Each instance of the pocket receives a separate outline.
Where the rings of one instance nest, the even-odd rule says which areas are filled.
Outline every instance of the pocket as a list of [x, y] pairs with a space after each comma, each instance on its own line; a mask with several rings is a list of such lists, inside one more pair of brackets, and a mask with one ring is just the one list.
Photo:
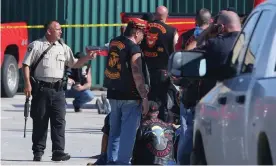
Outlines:
[[60, 67], [58, 68], [63, 70], [65, 65], [65, 60], [66, 60], [64, 55], [60, 53], [57, 57], [57, 67]]
[[47, 54], [43, 57], [42, 61], [43, 63], [43, 67], [50, 67], [50, 56], [51, 55]]

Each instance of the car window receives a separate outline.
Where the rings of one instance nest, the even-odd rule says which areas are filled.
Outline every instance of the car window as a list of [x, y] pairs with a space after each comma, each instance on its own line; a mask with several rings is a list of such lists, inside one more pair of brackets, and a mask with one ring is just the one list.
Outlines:
[[266, 32], [268, 27], [270, 27], [266, 24], [270, 22], [273, 16], [272, 11], [268, 10], [264, 10], [266, 11], [263, 11], [258, 22], [254, 31], [248, 47], [243, 64], [241, 71], [241, 73], [251, 73], [253, 70], [253, 66], [254, 68], [255, 61], [258, 57], [255, 56], [258, 55], [257, 52], [260, 46], [265, 39], [265, 32]]
[[254, 13], [251, 17], [248, 18], [248, 22], [245, 24], [243, 29], [239, 36], [235, 45], [233, 49], [233, 54], [231, 62], [232, 63], [231, 65], [237, 69], [238, 72], [239, 70], [239, 69], [243, 62], [245, 51], [247, 47], [248, 43], [250, 39], [255, 26], [257, 21], [259, 17], [259, 11], [258, 13]]

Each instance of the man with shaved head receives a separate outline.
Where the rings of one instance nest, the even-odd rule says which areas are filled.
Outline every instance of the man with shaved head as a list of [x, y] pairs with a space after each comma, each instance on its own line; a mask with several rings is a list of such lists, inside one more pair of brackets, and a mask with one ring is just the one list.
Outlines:
[[[190, 164], [190, 155], [192, 151], [193, 130], [194, 108], [197, 102], [189, 105], [189, 95], [195, 95], [199, 96], [197, 100], [198, 101], [215, 86], [218, 76], [224, 74], [225, 70], [223, 70], [232, 49], [235, 41], [239, 34], [241, 30], [241, 25], [239, 17], [235, 12], [231, 11], [223, 11], [219, 16], [216, 25], [218, 29], [220, 35], [217, 36], [206, 41], [205, 45], [195, 48], [195, 50], [200, 50], [205, 51], [205, 55], [208, 70], [207, 71], [208, 78], [214, 76], [212, 80], [208, 79], [200, 81], [200, 85], [197, 81], [184, 88], [182, 96], [184, 96], [181, 107], [185, 107], [181, 111], [181, 132], [178, 147], [178, 164], [182, 165], [186, 165]], [[195, 93], [193, 89], [198, 89]]]
[[168, 9], [164, 6], [160, 6], [156, 8], [155, 15], [155, 20], [148, 23], [148, 31], [144, 40], [141, 45], [149, 71], [151, 83], [151, 89], [148, 96], [150, 101], [152, 100], [161, 104], [159, 117], [166, 122], [167, 116], [166, 118], [167, 112], [167, 95], [168, 89], [170, 82], [167, 72], [167, 68], [169, 56], [173, 53], [175, 49], [175, 45], [178, 39], [178, 34], [176, 29], [166, 24], [166, 22], [168, 15]]
[[30, 115], [33, 120], [32, 140], [33, 144], [32, 148], [34, 157], [33, 161], [41, 161], [46, 145], [48, 125], [50, 119], [52, 147], [52, 161], [64, 161], [70, 159], [70, 155], [64, 152], [65, 146], [65, 117], [66, 111], [65, 106], [66, 104], [64, 88], [66, 84], [66, 78], [64, 75], [66, 66], [73, 68], [78, 68], [90, 60], [95, 58], [96, 54], [94, 52], [84, 57], [77, 59], [74, 56], [69, 46], [68, 46], [63, 42], [61, 40], [62, 31], [61, 26], [57, 21], [53, 20], [45, 24], [45, 36], [30, 43], [23, 62], [23, 69], [25, 86], [24, 91], [26, 97], [32, 96]]

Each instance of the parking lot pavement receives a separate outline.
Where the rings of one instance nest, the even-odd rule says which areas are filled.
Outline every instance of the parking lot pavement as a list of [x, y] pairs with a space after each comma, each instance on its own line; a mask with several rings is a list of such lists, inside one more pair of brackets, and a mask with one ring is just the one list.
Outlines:
[[95, 92], [96, 98], [88, 104], [86, 106], [81, 113], [75, 113], [72, 104], [72, 98], [67, 99], [68, 107], [66, 117], [66, 144], [65, 151], [71, 155], [71, 159], [69, 161], [59, 162], [55, 162], [51, 161], [51, 149], [52, 145], [50, 135], [50, 125], [48, 131], [47, 146], [43, 157], [42, 162], [32, 162], [33, 155], [31, 149], [32, 145], [32, 119], [28, 117], [27, 126], [26, 138], [23, 137], [24, 125], [24, 114], [23, 114], [25, 98], [21, 93], [11, 98], [1, 98], [1, 164], [10, 165], [81, 165], [85, 165], [89, 162], [94, 162], [96, 157], [100, 152], [102, 134], [101, 129], [103, 125], [105, 115], [99, 115], [94, 104], [97, 98], [99, 98], [102, 92]]

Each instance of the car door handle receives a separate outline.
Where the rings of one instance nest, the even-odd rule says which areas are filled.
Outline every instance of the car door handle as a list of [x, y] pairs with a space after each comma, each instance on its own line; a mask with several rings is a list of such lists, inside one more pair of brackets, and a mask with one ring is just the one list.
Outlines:
[[227, 98], [225, 97], [221, 97], [218, 99], [218, 103], [222, 105], [225, 105], [227, 100]]
[[240, 104], [244, 104], [245, 102], [245, 95], [241, 95], [236, 97], [236, 102]]

